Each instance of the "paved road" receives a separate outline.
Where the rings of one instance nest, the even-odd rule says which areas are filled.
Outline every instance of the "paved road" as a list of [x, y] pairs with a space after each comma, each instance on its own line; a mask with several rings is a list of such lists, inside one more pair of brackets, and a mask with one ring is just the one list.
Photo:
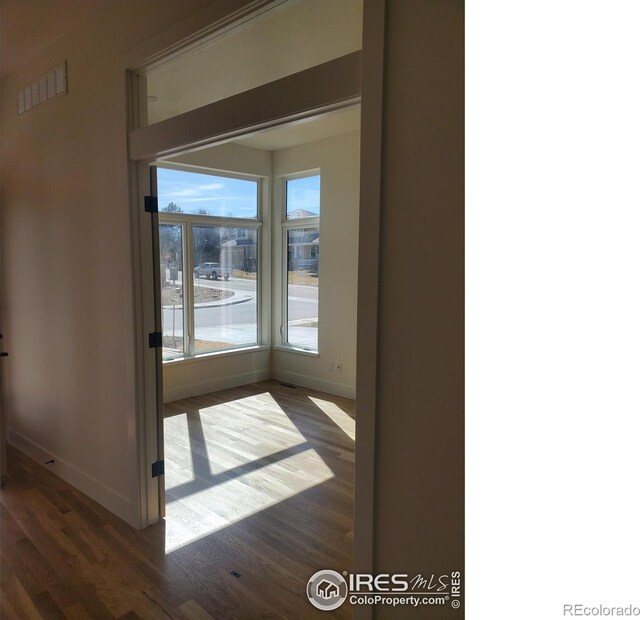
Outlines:
[[[207, 307], [196, 307], [194, 312], [196, 339], [221, 341], [236, 344], [256, 341], [257, 308], [256, 297], [256, 281], [237, 278], [217, 281], [195, 278], [193, 287], [214, 288], [231, 290], [244, 296], [248, 293], [254, 295], [251, 299], [242, 303]], [[290, 299], [289, 321], [318, 318], [318, 288], [292, 284], [289, 288]], [[293, 325], [289, 328], [290, 341], [305, 346], [316, 348], [317, 328]], [[164, 308], [163, 313], [163, 325], [165, 334], [182, 335], [182, 309]]]

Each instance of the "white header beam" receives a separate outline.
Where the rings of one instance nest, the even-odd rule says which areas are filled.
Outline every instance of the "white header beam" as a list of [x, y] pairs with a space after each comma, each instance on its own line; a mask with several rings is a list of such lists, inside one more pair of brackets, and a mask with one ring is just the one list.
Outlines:
[[129, 155], [132, 160], [154, 159], [178, 153], [187, 149], [206, 145], [278, 125], [284, 122], [304, 118], [359, 102], [361, 87], [361, 52], [355, 52], [239, 94], [207, 105], [149, 126], [132, 131], [129, 135]]

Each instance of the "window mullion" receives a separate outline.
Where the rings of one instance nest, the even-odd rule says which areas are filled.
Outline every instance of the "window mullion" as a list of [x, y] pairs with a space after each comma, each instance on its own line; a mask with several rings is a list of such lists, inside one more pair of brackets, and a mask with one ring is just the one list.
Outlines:
[[281, 336], [282, 344], [288, 344], [289, 337], [288, 330], [288, 317], [289, 313], [288, 302], [288, 293], [289, 295], [288, 285], [288, 227], [284, 226], [283, 231], [282, 253], [283, 258], [281, 267], [282, 271], [283, 290], [282, 293], [282, 317]]
[[184, 283], [184, 297], [183, 301], [185, 328], [185, 339], [187, 343], [185, 350], [185, 354], [189, 356], [195, 355], [194, 323], [195, 319], [194, 304], [193, 269], [193, 245], [192, 224], [189, 222], [185, 222], [185, 255], [184, 266], [185, 272], [183, 275]]
[[288, 219], [283, 221], [282, 224], [283, 228], [287, 230], [294, 229], [311, 227], [315, 227], [319, 228], [320, 223], [319, 221], [319, 217], [312, 218], [306, 218]]
[[197, 224], [208, 226], [215, 226], [225, 228], [240, 228], [257, 229], [262, 226], [262, 221], [254, 219], [232, 218], [227, 218], [218, 216], [166, 213], [161, 212], [160, 217], [163, 223], [172, 224], [182, 224], [184, 223]]

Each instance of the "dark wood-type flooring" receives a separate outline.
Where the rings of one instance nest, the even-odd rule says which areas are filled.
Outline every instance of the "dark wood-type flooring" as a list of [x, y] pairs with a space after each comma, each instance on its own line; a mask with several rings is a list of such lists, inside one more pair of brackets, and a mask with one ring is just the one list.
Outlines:
[[314, 609], [306, 599], [305, 586], [310, 575], [325, 567], [340, 571], [351, 569], [354, 438], [354, 402], [347, 399], [269, 381], [167, 404], [165, 422], [167, 519], [139, 532], [16, 450], [9, 448], [9, 484], [0, 492], [1, 526], [0, 557], [0, 618], [126, 619], [169, 619], [351, 618], [349, 603], [329, 614]]

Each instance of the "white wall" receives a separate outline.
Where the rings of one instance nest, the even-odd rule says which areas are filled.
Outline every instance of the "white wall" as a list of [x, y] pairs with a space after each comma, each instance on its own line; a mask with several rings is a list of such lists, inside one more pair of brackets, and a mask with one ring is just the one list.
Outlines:
[[268, 349], [262, 350], [237, 352], [213, 355], [200, 358], [191, 358], [174, 362], [168, 362], [163, 365], [164, 397], [164, 403], [168, 402], [246, 384], [265, 380], [271, 378], [270, 363], [270, 353]]
[[[382, 165], [376, 433], [375, 450], [374, 573], [402, 571], [413, 575], [423, 571], [426, 563], [436, 575], [464, 569], [464, 438], [465, 375], [464, 254], [465, 177], [464, 170], [464, 4], [462, 0], [407, 0], [387, 2]], [[439, 607], [432, 615], [419, 608], [403, 607], [402, 620], [460, 618], [460, 610], [449, 605]], [[376, 620], [398, 618], [392, 606], [380, 606], [374, 611]], [[358, 410], [359, 421], [370, 412]]]
[[[3, 58], [11, 59], [11, 70], [3, 66], [1, 127], [2, 137], [2, 287], [3, 345], [11, 354], [3, 363], [4, 404], [9, 415], [13, 441], [42, 463], [53, 456], [55, 463], [47, 467], [131, 523], [138, 523], [138, 478], [134, 372], [133, 317], [129, 190], [127, 160], [125, 75], [121, 63], [125, 53], [208, 4], [210, 0], [139, 0], [135, 2], [95, 3], [66, 30], [48, 31], [48, 19], [65, 8], [62, 2], [22, 2], [3, 13], [3, 31], [11, 32], [16, 13], [40, 35], [17, 49], [4, 49]], [[18, 117], [16, 110], [16, 91], [65, 59], [68, 64], [69, 93]]]
[[[272, 373], [275, 378], [304, 386], [355, 398], [357, 254], [358, 245], [359, 183], [359, 131], [347, 134], [273, 152], [274, 202], [274, 248], [277, 264], [281, 259], [279, 252], [282, 246], [279, 226], [282, 202], [280, 177], [300, 172], [319, 168], [321, 173], [320, 260], [319, 318], [319, 355], [315, 356], [277, 349], [272, 352]], [[329, 361], [342, 362], [343, 368], [340, 374], [328, 371]], [[274, 332], [279, 333], [280, 319], [276, 306]], [[277, 278], [280, 274], [279, 268], [275, 274]], [[273, 300], [280, 299], [276, 293]]]

